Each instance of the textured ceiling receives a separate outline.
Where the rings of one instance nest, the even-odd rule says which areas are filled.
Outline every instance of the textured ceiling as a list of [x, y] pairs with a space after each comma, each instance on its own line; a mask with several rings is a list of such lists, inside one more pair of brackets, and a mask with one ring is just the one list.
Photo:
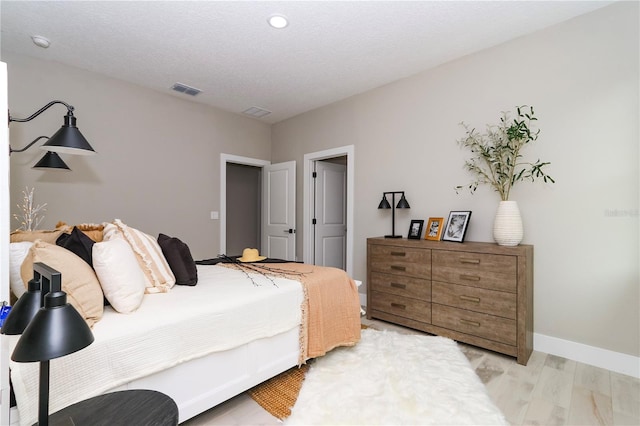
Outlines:
[[[351, 2], [317, 1], [278, 2], [220, 1], [123, 1], [52, 1], [40, 2], [3, 0], [0, 4], [1, 46], [4, 50], [64, 63], [236, 113], [255, 105], [273, 112], [259, 120], [273, 123], [414, 74], [451, 60], [532, 32], [610, 4], [599, 1], [493, 1], [485, 2], [463, 1], [357, 1]], [[202, 89], [202, 93], [194, 98], [169, 90], [176, 81]], [[267, 26], [267, 17], [277, 13], [286, 15], [291, 23], [285, 29], [277, 30]], [[32, 44], [30, 35], [42, 35], [52, 42], [47, 50]]]

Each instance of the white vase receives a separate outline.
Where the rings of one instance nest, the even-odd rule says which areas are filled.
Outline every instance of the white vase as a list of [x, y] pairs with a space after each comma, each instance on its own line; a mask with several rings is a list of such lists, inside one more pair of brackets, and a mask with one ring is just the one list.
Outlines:
[[519, 209], [516, 201], [501, 201], [498, 207], [495, 218], [493, 232], [494, 239], [498, 245], [507, 246], [516, 246], [523, 240], [523, 225]]

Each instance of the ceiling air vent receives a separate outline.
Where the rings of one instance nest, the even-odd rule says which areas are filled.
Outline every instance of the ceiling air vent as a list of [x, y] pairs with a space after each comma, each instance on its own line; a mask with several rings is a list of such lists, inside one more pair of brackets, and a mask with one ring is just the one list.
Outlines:
[[176, 83], [172, 86], [172, 90], [192, 96], [195, 96], [202, 92], [200, 91], [202, 90], [180, 83]]
[[257, 118], [263, 117], [271, 113], [271, 111], [258, 107], [253, 106], [243, 111], [244, 114]]

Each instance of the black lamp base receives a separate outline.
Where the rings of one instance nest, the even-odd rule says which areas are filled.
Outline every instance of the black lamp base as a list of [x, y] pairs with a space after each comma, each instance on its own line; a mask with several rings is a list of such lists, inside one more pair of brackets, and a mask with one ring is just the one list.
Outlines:
[[402, 235], [385, 235], [384, 238], [402, 238]]

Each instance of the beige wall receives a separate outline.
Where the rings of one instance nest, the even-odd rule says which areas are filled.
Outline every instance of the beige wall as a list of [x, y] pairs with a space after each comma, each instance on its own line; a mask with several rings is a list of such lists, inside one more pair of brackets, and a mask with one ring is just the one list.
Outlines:
[[[220, 154], [224, 153], [263, 159], [270, 159], [270, 126], [256, 120], [225, 112], [173, 96], [155, 92], [78, 69], [3, 52], [1, 60], [8, 64], [9, 88], [9, 107], [13, 116], [21, 118], [28, 116], [51, 100], [59, 99], [75, 106], [79, 128], [99, 155], [88, 157], [62, 155], [73, 171], [68, 173], [34, 171], [30, 168], [43, 155], [39, 149], [33, 148], [22, 154], [13, 154], [11, 160], [11, 197], [12, 213], [16, 213], [22, 190], [27, 186], [35, 187], [36, 203], [47, 203], [43, 228], [53, 227], [60, 220], [70, 224], [109, 221], [117, 218], [154, 236], [161, 233], [179, 237], [189, 245], [195, 258], [209, 258], [219, 255], [219, 222], [210, 219], [210, 211], [219, 209]], [[64, 106], [55, 106], [29, 123], [11, 123], [11, 145], [19, 149], [39, 135], [52, 135], [62, 124], [62, 117], [66, 112]], [[20, 224], [12, 220], [12, 229]]]
[[[541, 130], [539, 141], [524, 152], [527, 159], [551, 161], [548, 171], [557, 181], [556, 185], [519, 184], [510, 198], [519, 202], [525, 226], [525, 243], [535, 245], [535, 333], [633, 355], [640, 356], [638, 196], [639, 192], [638, 121], [639, 65], [638, 2], [614, 5], [542, 31], [487, 50], [274, 125], [272, 132], [272, 161], [298, 160], [298, 197], [301, 201], [303, 154], [351, 144], [355, 145], [355, 279], [365, 279], [366, 238], [390, 233], [390, 213], [376, 209], [383, 191], [404, 190], [412, 208], [407, 212], [397, 211], [397, 228], [406, 236], [409, 220], [448, 215], [451, 210], [473, 210], [467, 240], [492, 241], [491, 228], [499, 197], [484, 187], [474, 195], [456, 195], [453, 187], [470, 181], [462, 166], [467, 155], [454, 142], [464, 134], [458, 124], [461, 120], [480, 128], [499, 119], [499, 112], [520, 104], [535, 105]], [[298, 224], [302, 224], [302, 211], [299, 205]]]

